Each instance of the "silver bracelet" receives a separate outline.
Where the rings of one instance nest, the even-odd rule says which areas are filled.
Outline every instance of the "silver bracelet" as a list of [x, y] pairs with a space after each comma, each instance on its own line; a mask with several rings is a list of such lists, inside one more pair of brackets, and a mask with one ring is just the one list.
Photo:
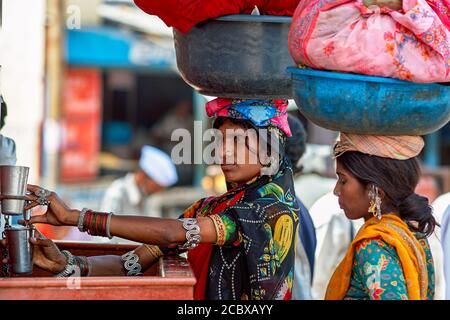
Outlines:
[[85, 214], [86, 216], [87, 211], [89, 211], [89, 209], [85, 208], [83, 208], [81, 212], [78, 220], [78, 224], [77, 225], [80, 232], [84, 232], [85, 231], [84, 228]]
[[140, 264], [139, 263], [139, 257], [135, 252], [134, 250], [122, 255], [121, 260], [124, 261], [124, 269], [128, 271], [127, 274], [129, 276], [139, 276], [144, 274], [142, 273], [141, 272], [142, 268]]
[[67, 259], [67, 263], [64, 269], [59, 273], [54, 276], [56, 277], [70, 277], [75, 271], [76, 266], [75, 257], [68, 251], [64, 250], [60, 252], [65, 255]]
[[110, 239], [112, 239], [113, 238], [110, 233], [110, 222], [113, 215], [113, 213], [109, 213], [108, 218], [107, 216], [106, 229], [106, 236]]
[[177, 249], [184, 250], [190, 250], [196, 247], [197, 247], [201, 240], [200, 232], [200, 228], [198, 224], [197, 223], [197, 219], [192, 218], [189, 218], [185, 219], [178, 219], [183, 222], [183, 227], [186, 231], [186, 241], [183, 245], [179, 245]]

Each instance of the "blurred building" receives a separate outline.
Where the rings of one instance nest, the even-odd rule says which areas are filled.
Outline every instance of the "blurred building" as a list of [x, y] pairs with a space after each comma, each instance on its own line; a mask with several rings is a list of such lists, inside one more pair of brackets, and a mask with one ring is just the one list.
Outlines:
[[[43, 185], [55, 190], [74, 207], [98, 208], [105, 189], [116, 178], [136, 168], [141, 146], [149, 143], [170, 153], [170, 132], [159, 124], [176, 122], [177, 126], [190, 130], [194, 119], [203, 120], [203, 98], [197, 95], [178, 75], [171, 29], [156, 17], [149, 16], [141, 11], [130, 1], [74, 0], [3, 0], [0, 48], [0, 88], [10, 108], [3, 133], [16, 140], [18, 164], [31, 167], [29, 182]], [[178, 188], [182, 188], [186, 206], [198, 198], [202, 169], [198, 166], [180, 165]], [[170, 215], [174, 210], [165, 204], [161, 204]], [[179, 211], [185, 205], [179, 201], [175, 203]]]

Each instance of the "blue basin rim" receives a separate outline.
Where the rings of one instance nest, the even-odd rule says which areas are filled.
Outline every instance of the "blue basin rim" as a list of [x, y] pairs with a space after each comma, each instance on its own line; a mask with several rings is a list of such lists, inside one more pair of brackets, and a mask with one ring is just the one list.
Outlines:
[[441, 87], [442, 85], [435, 83], [417, 83], [384, 77], [374, 76], [370, 76], [357, 74], [326, 71], [307, 69], [303, 69], [295, 67], [288, 67], [287, 71], [293, 74], [308, 76], [327, 78], [333, 79], [353, 81], [371, 82], [375, 83], [396, 84], [400, 84], [412, 86], [415, 85], [435, 87], [436, 86]]
[[243, 22], [253, 22], [274, 23], [291, 23], [292, 21], [292, 17], [287, 16], [283, 16], [261, 15], [256, 15], [240, 14], [237, 14], [233, 15], [228, 15], [217, 18], [212, 20], [224, 21]]

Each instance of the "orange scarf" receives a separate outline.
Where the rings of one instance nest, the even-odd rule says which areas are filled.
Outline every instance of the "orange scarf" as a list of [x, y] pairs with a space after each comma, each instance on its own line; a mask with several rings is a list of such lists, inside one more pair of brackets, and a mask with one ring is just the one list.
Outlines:
[[344, 258], [334, 273], [329, 283], [325, 299], [328, 300], [343, 300], [349, 288], [356, 245], [362, 240], [380, 238], [395, 248], [400, 260], [406, 283], [408, 294], [410, 300], [426, 300], [428, 282], [425, 252], [422, 247], [403, 220], [393, 214], [382, 215], [381, 221], [374, 217], [370, 219], [363, 225], [350, 246]]

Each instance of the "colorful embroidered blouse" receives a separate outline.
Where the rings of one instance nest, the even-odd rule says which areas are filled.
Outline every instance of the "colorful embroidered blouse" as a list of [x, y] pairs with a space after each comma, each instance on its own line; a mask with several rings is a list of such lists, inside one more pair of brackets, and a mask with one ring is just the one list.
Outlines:
[[210, 217], [215, 224], [217, 235], [217, 243], [213, 246], [210, 261], [208, 278], [206, 288], [206, 299], [259, 300], [291, 300], [294, 271], [296, 238], [298, 234], [298, 205], [292, 183], [292, 172], [290, 168], [285, 168], [273, 177], [263, 176], [249, 186], [227, 193], [225, 198], [207, 198], [201, 200], [183, 214], [183, 218], [206, 216]]
[[[359, 242], [356, 247], [351, 279], [350, 286], [345, 298], [347, 300], [408, 300], [408, 294], [404, 276], [400, 262], [397, 254], [395, 248], [380, 239], [370, 239]], [[427, 239], [418, 239], [425, 252], [427, 261], [428, 282], [427, 299], [433, 299], [435, 286], [433, 261], [429, 245]]]

